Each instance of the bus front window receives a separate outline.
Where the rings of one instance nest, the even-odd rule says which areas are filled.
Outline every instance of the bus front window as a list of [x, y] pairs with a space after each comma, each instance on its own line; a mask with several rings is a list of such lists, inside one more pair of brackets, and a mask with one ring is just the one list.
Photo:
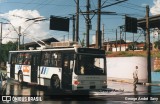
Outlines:
[[105, 57], [96, 55], [78, 55], [77, 60], [77, 66], [75, 70], [76, 74], [81, 75], [104, 75], [105, 73]]

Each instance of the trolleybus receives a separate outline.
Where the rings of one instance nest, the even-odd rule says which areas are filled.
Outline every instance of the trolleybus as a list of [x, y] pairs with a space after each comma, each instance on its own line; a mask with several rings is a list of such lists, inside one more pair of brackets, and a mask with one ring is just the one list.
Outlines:
[[[105, 89], [107, 88], [106, 79], [107, 81], [106, 70], [106, 60], [105, 51], [103, 50], [91, 48], [85, 48], [77, 47], [77, 45], [73, 46], [68, 45], [70, 46], [54, 46], [54, 48], [41, 49], [29, 50], [9, 51], [9, 60], [7, 66], [7, 76], [14, 79], [19, 81], [20, 82], [36, 83], [36, 84], [44, 86], [48, 86], [52, 88], [53, 89], [65, 89], [74, 91], [77, 90], [90, 90]], [[58, 44], [57, 41], [56, 44]], [[67, 43], [62, 43], [65, 44]]]

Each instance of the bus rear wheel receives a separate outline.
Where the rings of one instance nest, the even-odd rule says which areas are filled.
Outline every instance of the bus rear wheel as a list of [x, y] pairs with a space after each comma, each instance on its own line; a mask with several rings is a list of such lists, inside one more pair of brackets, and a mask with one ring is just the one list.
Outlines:
[[53, 75], [51, 78], [51, 82], [50, 85], [51, 83], [51, 88], [55, 90], [56, 89], [60, 89], [60, 81], [58, 77], [59, 76]]
[[19, 72], [18, 76], [18, 80], [21, 84], [23, 81], [23, 76], [22, 72]]

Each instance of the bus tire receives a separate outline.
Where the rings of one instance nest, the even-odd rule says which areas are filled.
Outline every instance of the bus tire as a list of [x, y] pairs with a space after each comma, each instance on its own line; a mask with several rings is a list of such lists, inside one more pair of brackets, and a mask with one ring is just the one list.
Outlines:
[[18, 80], [21, 84], [23, 81], [23, 73], [21, 72], [19, 72], [18, 76]]
[[50, 84], [52, 89], [55, 90], [56, 90], [60, 89], [60, 81], [57, 75], [53, 75], [51, 78], [51, 80]]

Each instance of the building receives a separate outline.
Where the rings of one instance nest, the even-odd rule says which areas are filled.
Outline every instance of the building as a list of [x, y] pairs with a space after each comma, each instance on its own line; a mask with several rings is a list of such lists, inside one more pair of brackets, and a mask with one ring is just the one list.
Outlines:
[[45, 39], [41, 40], [45, 43], [40, 42], [42, 41], [36, 41], [39, 43], [34, 42], [32, 42], [24, 44], [25, 48], [25, 49], [29, 49], [29, 47], [33, 47], [35, 50], [37, 47], [41, 47], [37, 44], [40, 43], [40, 44], [44, 45], [44, 43], [50, 45], [51, 42], [60, 42], [58, 40], [52, 37], [52, 38]]
[[[104, 50], [113, 52], [120, 51], [129, 51], [134, 49], [136, 51], [143, 51], [145, 47], [145, 43], [134, 43], [133, 42], [121, 43], [122, 44], [118, 43], [117, 44], [114, 42], [104, 42], [102, 47]], [[95, 44], [91, 44], [90, 47], [91, 48], [95, 48]], [[134, 48], [133, 45], [133, 44], [134, 44]]]

